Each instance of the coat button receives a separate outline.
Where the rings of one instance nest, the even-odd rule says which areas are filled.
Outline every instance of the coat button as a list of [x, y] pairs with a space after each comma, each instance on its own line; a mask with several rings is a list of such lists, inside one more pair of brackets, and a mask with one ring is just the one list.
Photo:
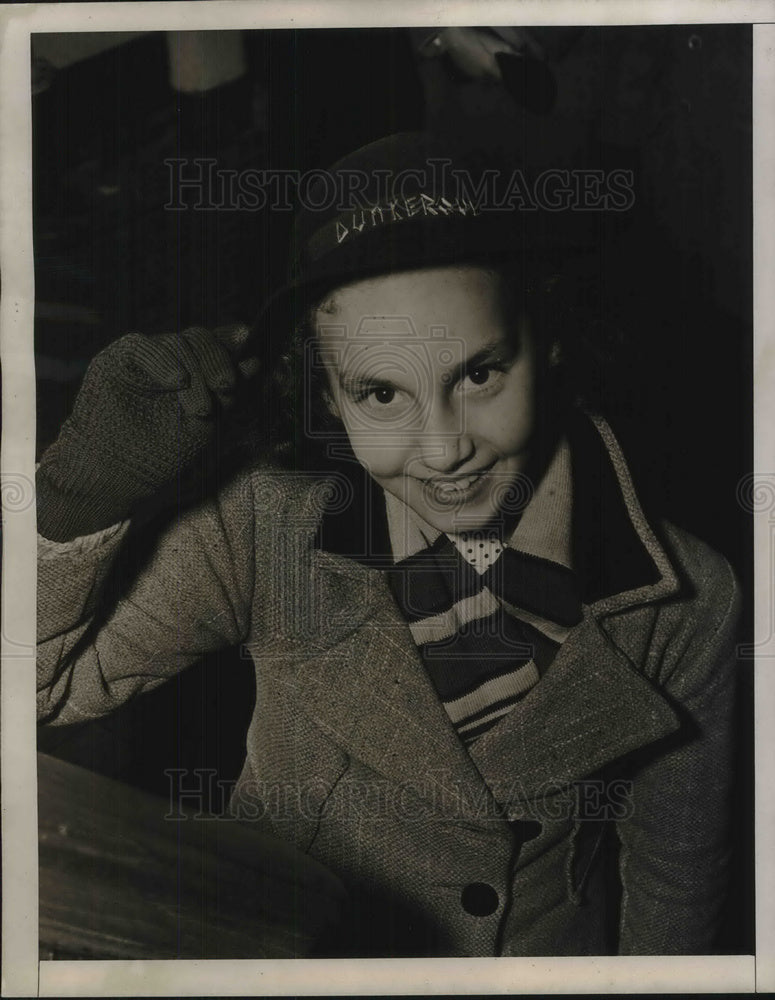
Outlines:
[[490, 915], [497, 910], [499, 903], [499, 898], [495, 889], [487, 883], [477, 882], [465, 886], [461, 895], [462, 906], [470, 915], [482, 917]]

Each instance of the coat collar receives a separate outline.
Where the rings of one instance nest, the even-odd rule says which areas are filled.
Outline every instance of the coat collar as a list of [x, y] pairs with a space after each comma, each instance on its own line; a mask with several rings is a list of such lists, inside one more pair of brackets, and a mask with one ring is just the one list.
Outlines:
[[579, 412], [569, 431], [574, 459], [574, 524], [573, 531], [574, 563], [581, 577], [583, 599], [597, 616], [676, 595], [682, 586], [678, 572], [645, 513], [637, 495], [629, 468], [613, 431], [602, 417]]

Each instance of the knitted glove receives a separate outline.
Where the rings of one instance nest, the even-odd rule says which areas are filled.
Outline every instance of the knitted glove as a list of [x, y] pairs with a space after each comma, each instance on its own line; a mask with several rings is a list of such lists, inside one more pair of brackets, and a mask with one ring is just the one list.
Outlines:
[[[212, 442], [220, 414], [232, 405], [239, 378], [255, 372], [256, 358], [239, 362], [213, 333], [194, 327], [183, 332], [151, 337], [140, 334], [127, 334], [96, 355], [88, 368], [73, 409], [56, 440], [43, 455], [36, 476], [39, 533], [54, 541], [63, 541], [96, 531], [122, 520], [172, 482]], [[239, 347], [246, 329], [234, 328], [231, 348]]]

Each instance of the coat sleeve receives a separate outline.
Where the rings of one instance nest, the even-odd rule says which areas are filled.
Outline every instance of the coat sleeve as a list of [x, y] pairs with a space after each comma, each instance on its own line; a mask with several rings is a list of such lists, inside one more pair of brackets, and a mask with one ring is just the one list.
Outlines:
[[734, 757], [733, 732], [736, 679], [736, 643], [740, 601], [739, 590], [731, 569], [724, 559], [706, 549], [701, 580], [696, 580], [696, 594], [680, 628], [675, 628], [662, 658], [660, 684], [683, 720], [682, 739], [636, 773], [632, 787], [631, 816], [618, 824], [622, 894], [619, 946], [620, 954], [706, 954], [712, 951], [726, 896], [730, 860], [729, 839]]
[[214, 649], [241, 643], [249, 630], [254, 575], [254, 506], [250, 476], [238, 477], [218, 497], [186, 512], [163, 531], [143, 567], [133, 572], [131, 582], [119, 581], [119, 598], [108, 597], [106, 583], [127, 540], [128, 522], [71, 542], [58, 543], [39, 538], [38, 573], [38, 632], [37, 665], [38, 716], [41, 721], [59, 724], [74, 723], [104, 715], [136, 695], [154, 687]]

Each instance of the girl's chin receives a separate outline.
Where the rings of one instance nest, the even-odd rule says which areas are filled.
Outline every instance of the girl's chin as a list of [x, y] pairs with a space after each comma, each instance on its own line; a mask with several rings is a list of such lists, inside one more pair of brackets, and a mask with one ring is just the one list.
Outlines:
[[475, 503], [461, 503], [450, 505], [448, 509], [440, 509], [438, 504], [429, 505], [423, 502], [416, 504], [409, 503], [413, 510], [418, 514], [430, 525], [440, 531], [452, 534], [484, 528], [492, 524], [498, 518], [498, 512], [487, 499], [482, 499]]
[[468, 531], [475, 531], [493, 526], [496, 522], [497, 518], [494, 512], [489, 512], [485, 515], [459, 515], [445, 519], [436, 517], [424, 516], [424, 520], [439, 531], [448, 534], [458, 534]]

